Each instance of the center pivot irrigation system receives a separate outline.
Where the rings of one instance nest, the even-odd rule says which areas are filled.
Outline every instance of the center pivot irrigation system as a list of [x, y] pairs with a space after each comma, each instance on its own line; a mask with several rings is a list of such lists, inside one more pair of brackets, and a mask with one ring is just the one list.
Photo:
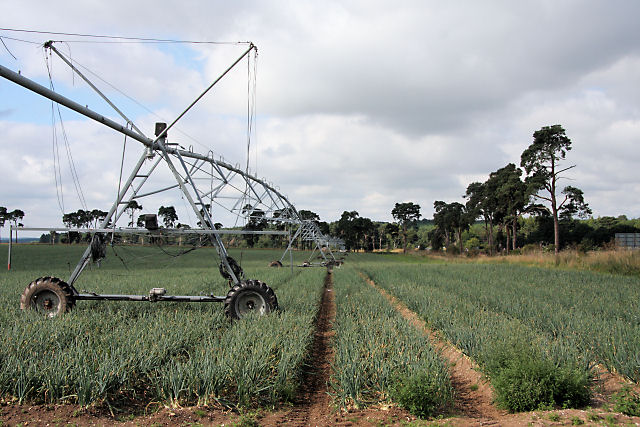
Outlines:
[[[243, 269], [228, 253], [220, 236], [224, 234], [277, 234], [289, 236], [289, 243], [280, 260], [274, 263], [281, 265], [296, 239], [313, 243], [314, 250], [303, 266], [321, 265], [328, 266], [339, 264], [330, 248], [340, 247], [341, 241], [323, 235], [315, 222], [303, 220], [293, 204], [272, 185], [220, 159], [214, 159], [212, 151], [205, 155], [186, 149], [168, 140], [168, 132], [198, 101], [236, 65], [257, 48], [253, 44], [215, 80], [170, 124], [156, 122], [154, 139], [147, 136], [62, 54], [53, 46], [53, 42], [46, 42], [44, 47], [55, 53], [120, 115], [127, 125], [123, 126], [31, 80], [0, 65], [0, 76], [117, 131], [145, 146], [137, 162], [126, 179], [120, 182], [116, 199], [98, 228], [77, 230], [90, 233], [91, 241], [67, 281], [48, 276], [36, 279], [28, 285], [20, 299], [21, 308], [38, 310], [49, 316], [55, 316], [71, 309], [80, 300], [208, 302], [224, 302], [226, 314], [232, 318], [240, 318], [251, 312], [266, 314], [278, 308], [277, 298], [272, 289], [260, 280], [246, 279]], [[165, 288], [152, 288], [147, 295], [111, 295], [78, 292], [74, 285], [87, 265], [104, 257], [106, 242], [115, 233], [145, 233], [152, 237], [162, 235], [199, 234], [213, 245], [219, 258], [218, 271], [229, 282], [230, 288], [226, 296], [205, 295], [195, 296], [168, 295]], [[198, 219], [200, 228], [191, 230], [158, 228], [156, 215], [145, 215], [145, 229], [116, 228], [116, 224], [131, 202], [172, 189], [179, 189]], [[217, 230], [213, 209], [223, 209], [249, 221], [254, 218], [279, 224], [280, 231]], [[175, 179], [175, 184], [158, 188], [149, 189], [149, 179], [162, 163], [167, 167]], [[317, 250], [320, 254], [320, 264], [311, 261]], [[289, 230], [296, 228], [294, 236]]]

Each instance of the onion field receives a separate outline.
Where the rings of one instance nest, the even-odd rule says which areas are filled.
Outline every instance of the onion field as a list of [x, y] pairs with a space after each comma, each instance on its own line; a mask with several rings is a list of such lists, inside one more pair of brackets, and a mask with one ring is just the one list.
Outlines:
[[[637, 383], [640, 379], [640, 309], [636, 303], [640, 298], [640, 279], [589, 272], [555, 270], [503, 264], [445, 263], [437, 262], [421, 263], [396, 257], [363, 255], [352, 260], [355, 267], [374, 280], [376, 284], [398, 298], [419, 315], [433, 328], [475, 360], [491, 380], [498, 402], [514, 411], [535, 409], [541, 402], [560, 406], [579, 407], [589, 403], [589, 379], [595, 374], [594, 365], [599, 364]], [[555, 385], [566, 390], [564, 397], [549, 396], [549, 390], [540, 390], [540, 399], [512, 401], [522, 389], [532, 389], [535, 385], [526, 383], [531, 366], [535, 370], [551, 377]]]
[[[249, 250], [231, 253], [242, 265], [247, 276], [267, 282], [277, 294], [280, 310], [265, 316], [252, 315], [235, 322], [225, 317], [222, 304], [208, 303], [78, 301], [73, 311], [52, 319], [19, 309], [19, 296], [29, 282], [42, 275], [67, 278], [83, 248], [79, 246], [17, 245], [11, 271], [0, 272], [0, 396], [22, 403], [67, 403], [85, 406], [96, 403], [122, 406], [160, 402], [168, 406], [213, 404], [229, 408], [281, 407], [285, 402], [295, 402], [313, 363], [312, 345], [325, 286], [330, 283], [335, 309], [331, 341], [332, 353], [328, 389], [336, 408], [362, 408], [383, 402], [396, 404], [420, 416], [446, 414], [455, 406], [456, 392], [449, 374], [451, 366], [434, 347], [425, 332], [404, 318], [375, 287], [366, 283], [368, 277], [424, 320], [428, 326], [475, 361], [491, 384], [497, 404], [513, 412], [549, 407], [585, 407], [590, 401], [597, 364], [638, 384], [640, 377], [640, 279], [589, 272], [554, 270], [505, 264], [448, 263], [399, 255], [353, 254], [329, 275], [324, 268], [271, 268], [266, 266], [282, 253], [268, 250]], [[173, 295], [225, 295], [229, 287], [218, 273], [214, 249], [206, 248], [184, 254], [169, 246], [159, 255], [156, 248], [130, 246], [119, 249], [98, 266], [91, 266], [76, 284], [76, 289], [105, 293], [146, 294], [152, 287], [163, 287]]]
[[[160, 303], [79, 301], [70, 313], [51, 319], [18, 309], [17, 297], [28, 283], [36, 277], [48, 275], [66, 278], [70, 272], [65, 260], [76, 260], [83, 248], [74, 247], [21, 246], [15, 252], [13, 271], [0, 275], [0, 341], [0, 392], [23, 401], [49, 402], [68, 401], [84, 405], [100, 400], [158, 401], [177, 404], [205, 404], [212, 399], [229, 406], [272, 403], [290, 398], [298, 386], [298, 380], [312, 335], [325, 273], [322, 269], [288, 270], [265, 267], [275, 252], [242, 254], [244, 270], [272, 285], [283, 308], [276, 316], [251, 317], [232, 323], [224, 316], [222, 303]], [[78, 289], [114, 293], [147, 293], [151, 287], [165, 287], [170, 293], [179, 295], [226, 294], [228, 287], [217, 271], [213, 249], [202, 249], [175, 259], [157, 258], [148, 248], [128, 248], [139, 253], [126, 267], [115, 257], [84, 274], [77, 284]]]
[[[341, 406], [359, 405], [382, 400], [392, 400], [410, 408], [415, 413], [428, 416], [443, 412], [453, 401], [453, 392], [447, 366], [431, 346], [427, 337], [401, 316], [379, 292], [367, 284], [348, 263], [334, 273], [334, 287], [336, 294], [337, 315], [335, 324], [336, 336], [335, 344], [334, 385]], [[423, 397], [418, 406], [410, 401], [411, 394], [416, 394], [411, 385], [419, 386]]]

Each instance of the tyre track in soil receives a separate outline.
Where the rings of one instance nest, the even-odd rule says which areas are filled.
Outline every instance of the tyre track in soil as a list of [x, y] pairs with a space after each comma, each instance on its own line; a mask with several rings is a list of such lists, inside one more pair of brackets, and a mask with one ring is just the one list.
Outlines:
[[455, 391], [454, 414], [459, 417], [456, 421], [461, 421], [466, 425], [499, 425], [508, 412], [497, 408], [493, 403], [493, 393], [491, 388], [470, 358], [464, 354], [450, 343], [442, 339], [414, 312], [398, 299], [381, 288], [363, 272], [359, 272], [362, 278], [385, 297], [403, 317], [416, 327], [424, 332], [428, 336], [433, 347], [449, 362], [451, 381]]
[[331, 343], [334, 334], [333, 325], [336, 315], [336, 307], [333, 289], [333, 276], [332, 271], [328, 269], [324, 284], [324, 289], [321, 300], [319, 313], [315, 323], [315, 331], [310, 353], [309, 365], [303, 374], [301, 382], [301, 387], [294, 402], [294, 407], [289, 411], [266, 417], [259, 421], [262, 426], [278, 425], [297, 426], [325, 426], [342, 425], [339, 416], [334, 413], [331, 407], [331, 398], [328, 392], [328, 386], [332, 370], [332, 365], [334, 358], [334, 352]]

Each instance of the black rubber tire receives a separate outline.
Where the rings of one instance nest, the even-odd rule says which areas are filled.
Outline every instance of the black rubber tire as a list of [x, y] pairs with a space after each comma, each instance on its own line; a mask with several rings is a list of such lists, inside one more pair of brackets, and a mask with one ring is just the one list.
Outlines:
[[[241, 279], [244, 278], [244, 273], [241, 267], [233, 257], [227, 257], [227, 260], [231, 268], [237, 279]], [[219, 271], [222, 277], [230, 281], [232, 280], [232, 277], [227, 270], [225, 265], [221, 262], [219, 266]]]
[[20, 306], [22, 310], [32, 309], [42, 313], [49, 317], [54, 317], [71, 310], [75, 305], [75, 299], [70, 286], [65, 282], [58, 278], [46, 276], [32, 281], [25, 289], [20, 298]]
[[249, 313], [255, 311], [262, 315], [272, 312], [278, 309], [278, 305], [277, 298], [273, 290], [266, 284], [258, 280], [247, 280], [233, 286], [227, 294], [224, 304], [224, 310], [226, 315], [232, 319], [240, 319]]

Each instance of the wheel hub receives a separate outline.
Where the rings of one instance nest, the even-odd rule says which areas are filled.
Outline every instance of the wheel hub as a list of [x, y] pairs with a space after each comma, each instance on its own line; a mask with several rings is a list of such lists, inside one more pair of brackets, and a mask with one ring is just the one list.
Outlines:
[[53, 292], [49, 290], [44, 290], [34, 295], [34, 306], [36, 310], [48, 313], [48, 315], [52, 317], [56, 315], [59, 309], [60, 304], [60, 300], [58, 296]]
[[256, 292], [245, 292], [238, 296], [236, 303], [236, 309], [238, 313], [242, 316], [247, 314], [251, 312], [257, 312], [264, 315], [267, 309], [267, 304], [263, 297]]

